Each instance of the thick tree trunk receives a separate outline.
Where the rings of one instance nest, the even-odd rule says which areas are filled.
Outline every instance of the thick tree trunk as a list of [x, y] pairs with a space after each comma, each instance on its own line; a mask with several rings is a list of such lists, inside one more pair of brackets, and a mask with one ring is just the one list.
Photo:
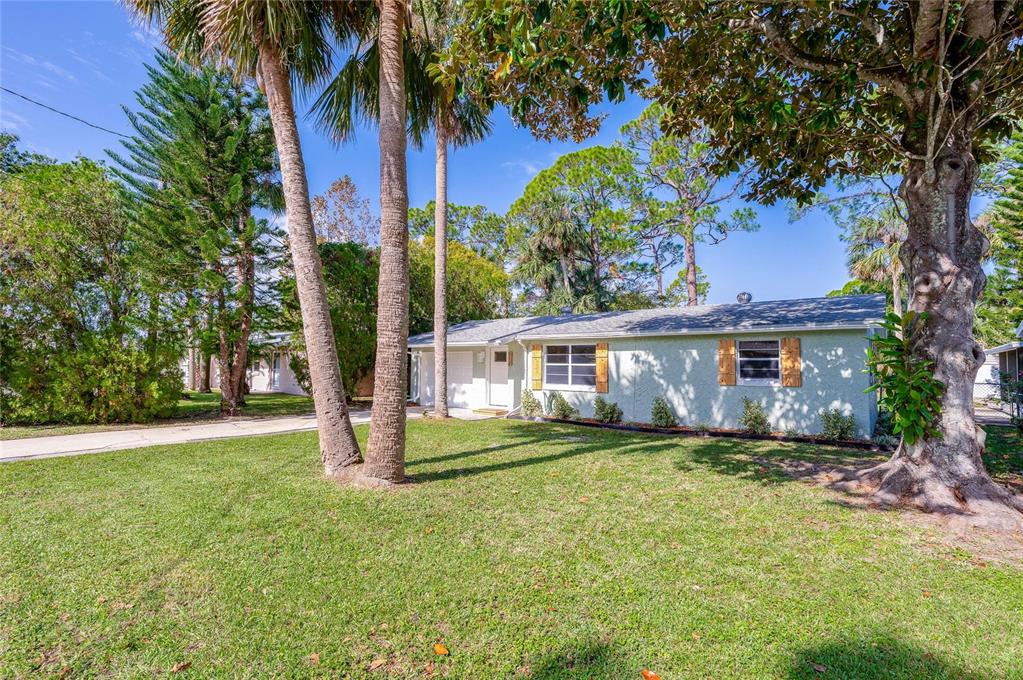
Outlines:
[[201, 349], [199, 351], [199, 387], [198, 391], [201, 393], [211, 393], [212, 389], [211, 384], [211, 368], [212, 356]]
[[435, 230], [434, 238], [435, 244], [434, 339], [435, 363], [435, 396], [434, 415], [439, 418], [448, 418], [447, 379], [447, 307], [446, 296], [447, 238], [447, 139], [442, 119], [436, 124], [436, 167]]
[[909, 232], [900, 257], [910, 280], [910, 309], [929, 314], [918, 350], [934, 362], [934, 376], [945, 384], [940, 420], [941, 437], [928, 437], [911, 446], [904, 444], [888, 462], [867, 471], [860, 478], [875, 487], [875, 498], [886, 504], [908, 503], [929, 511], [944, 513], [964, 519], [971, 525], [1023, 532], [1023, 500], [989, 478], [981, 458], [985, 434], [974, 420], [973, 387], [975, 376], [984, 359], [983, 350], [972, 335], [975, 303], [984, 288], [985, 276], [980, 265], [989, 243], [970, 219], [969, 206], [979, 169], [967, 143], [941, 151], [930, 174], [923, 162], [913, 162], [899, 189], [908, 206]]
[[688, 306], [695, 306], [699, 304], [698, 295], [698, 287], [696, 258], [694, 238], [692, 235], [685, 237], [685, 258], [687, 266], [686, 278], [688, 298]]
[[311, 212], [305, 167], [296, 122], [288, 74], [276, 50], [265, 41], [260, 47], [259, 70], [264, 91], [266, 95], [279, 156], [287, 216], [288, 235], [299, 299], [310, 379], [317, 419], [321, 456], [325, 473], [330, 475], [347, 466], [361, 462], [361, 452], [350, 421], [337, 353]]
[[[255, 258], [251, 243], [244, 239], [240, 244], [235, 270], [238, 288], [236, 295], [239, 306], [239, 323], [238, 334], [230, 354], [230, 364], [226, 378], [230, 384], [232, 399], [230, 405], [231, 415], [237, 415], [244, 404], [246, 370], [248, 361], [248, 345], [251, 332], [253, 316], [253, 307], [255, 300]], [[248, 214], [240, 218], [244, 222], [248, 220]], [[245, 230], [245, 223], [239, 226]]]
[[408, 334], [408, 251], [406, 149], [406, 119], [403, 60], [403, 31], [405, 4], [399, 0], [380, 0], [379, 35], [379, 126], [381, 220], [376, 361], [371, 425], [365, 469], [366, 476], [392, 482], [404, 481], [406, 407], [407, 395], [406, 359]]

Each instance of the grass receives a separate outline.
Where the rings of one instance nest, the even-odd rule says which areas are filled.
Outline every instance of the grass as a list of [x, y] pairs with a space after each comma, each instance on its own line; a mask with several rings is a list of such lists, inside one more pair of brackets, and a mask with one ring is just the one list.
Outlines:
[[[175, 677], [240, 677], [637, 678], [645, 667], [665, 678], [1019, 678], [1023, 672], [1023, 570], [943, 546], [928, 530], [893, 513], [857, 509], [829, 491], [784, 477], [770, 462], [779, 457], [844, 458], [849, 452], [787, 443], [669, 438], [517, 421], [411, 421], [408, 426], [409, 471], [417, 483], [389, 492], [342, 488], [320, 477], [315, 432], [230, 440], [0, 465], [0, 665], [4, 676], [41, 675], [152, 677], [189, 665]], [[434, 643], [447, 645], [451, 656], [434, 655]]]
[[[211, 420], [220, 417], [220, 392], [202, 393], [189, 391], [185, 393], [188, 397], [179, 400], [171, 417], [148, 423], [62, 425], [8, 426], [0, 427], [0, 441], [45, 436], [53, 436], [140, 428], [167, 425], [180, 425], [184, 421]], [[242, 417], [270, 417], [313, 413], [312, 397], [280, 393], [254, 393], [246, 396], [246, 404], [242, 410]]]

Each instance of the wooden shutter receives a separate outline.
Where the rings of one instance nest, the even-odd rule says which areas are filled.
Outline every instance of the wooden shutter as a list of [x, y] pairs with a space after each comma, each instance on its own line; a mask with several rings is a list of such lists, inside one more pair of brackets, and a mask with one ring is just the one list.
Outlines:
[[506, 354], [507, 364], [510, 368], [513, 364], [513, 356], [514, 356], [513, 352], [511, 348], [509, 348]]
[[539, 344], [533, 344], [531, 349], [532, 357], [531, 388], [534, 390], [542, 390], [542, 346]]
[[596, 393], [608, 393], [608, 343], [596, 343]]
[[736, 341], [733, 339], [720, 339], [719, 344], [719, 384], [723, 386], [736, 385]]
[[782, 386], [787, 387], [801, 387], [801, 358], [800, 339], [797, 337], [787, 337], [781, 339], [781, 362]]

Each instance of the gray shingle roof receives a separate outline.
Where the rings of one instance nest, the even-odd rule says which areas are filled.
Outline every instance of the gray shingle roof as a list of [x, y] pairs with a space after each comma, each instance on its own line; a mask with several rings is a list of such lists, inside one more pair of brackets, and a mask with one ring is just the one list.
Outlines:
[[[779, 329], [845, 328], [865, 328], [880, 321], [885, 312], [885, 295], [868, 295], [755, 302], [740, 304], [708, 305], [544, 317], [530, 317], [467, 322], [453, 326], [448, 330], [448, 343], [454, 345], [482, 344], [531, 339], [619, 337], [637, 335], [669, 335], [767, 331]], [[433, 342], [432, 332], [410, 337], [409, 346], [430, 346]]]

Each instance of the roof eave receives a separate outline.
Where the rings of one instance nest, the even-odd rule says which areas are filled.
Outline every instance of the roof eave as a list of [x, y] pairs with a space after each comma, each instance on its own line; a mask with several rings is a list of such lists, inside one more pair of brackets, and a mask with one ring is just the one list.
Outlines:
[[[655, 331], [568, 333], [526, 333], [515, 335], [502, 335], [494, 339], [469, 342], [448, 342], [448, 347], [482, 347], [496, 343], [506, 343], [515, 341], [602, 338], [614, 339], [644, 337], [668, 337], [702, 335], [717, 335], [733, 333], [766, 333], [839, 330], [866, 330], [880, 326], [880, 319], [855, 323], [779, 325], [752, 327], [732, 327], [718, 328], [714, 327], [668, 331], [659, 330]], [[432, 343], [409, 344], [409, 349], [434, 348]]]

